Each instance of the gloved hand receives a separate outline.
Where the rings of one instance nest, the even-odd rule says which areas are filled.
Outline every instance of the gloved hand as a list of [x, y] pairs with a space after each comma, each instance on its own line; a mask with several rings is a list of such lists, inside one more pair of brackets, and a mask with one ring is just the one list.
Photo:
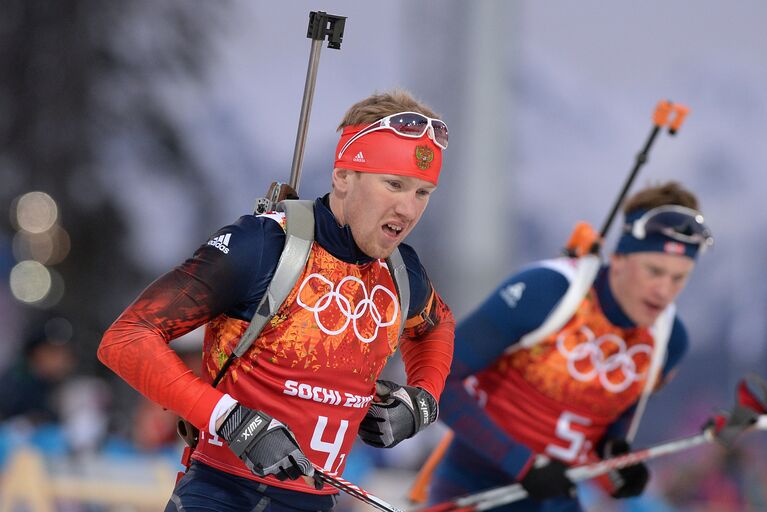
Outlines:
[[576, 493], [576, 488], [574, 483], [566, 476], [565, 472], [569, 466], [558, 460], [554, 460], [542, 455], [538, 455], [535, 460], [532, 466], [525, 474], [518, 478], [519, 482], [527, 492], [530, 498], [540, 501], [557, 497], [574, 497]]
[[[649, 479], [649, 471], [646, 465], [640, 462], [640, 463], [615, 470], [611, 470], [607, 475], [610, 481], [610, 493], [613, 498], [625, 498], [638, 496], [644, 491]], [[624, 439], [606, 439], [600, 444], [599, 451], [602, 458], [605, 459], [628, 453], [630, 452], [630, 444]]]
[[744, 432], [757, 422], [759, 414], [750, 408], [738, 404], [730, 411], [723, 412], [712, 417], [703, 425], [702, 430], [711, 430], [714, 435], [714, 439], [726, 448], [730, 449]]
[[703, 426], [703, 431], [708, 430], [714, 434], [716, 440], [727, 448], [731, 448], [743, 432], [752, 427], [759, 419], [761, 415], [767, 414], [767, 381], [755, 374], [749, 374], [739, 382], [736, 396], [737, 400], [736, 404], [732, 410], [723, 412], [713, 417]]
[[[263, 412], [250, 409], [238, 403], [227, 416], [217, 431], [218, 435], [226, 441], [229, 447], [246, 465], [254, 474], [262, 477], [273, 475], [280, 480], [295, 480], [304, 475], [310, 477], [314, 476], [314, 467], [299, 447], [293, 435], [285, 425]], [[313, 485], [321, 487], [321, 482], [315, 479]]]
[[438, 404], [434, 397], [426, 391], [418, 387], [402, 386], [390, 381], [380, 380], [376, 382], [376, 396], [360, 426], [359, 435], [363, 442], [372, 446], [389, 448], [412, 436], [436, 420], [438, 415]]

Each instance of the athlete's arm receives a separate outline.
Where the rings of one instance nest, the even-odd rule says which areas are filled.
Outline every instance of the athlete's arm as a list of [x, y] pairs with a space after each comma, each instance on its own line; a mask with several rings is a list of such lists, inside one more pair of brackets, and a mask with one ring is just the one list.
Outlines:
[[408, 385], [426, 390], [437, 402], [442, 394], [453, 356], [454, 344], [455, 320], [449, 308], [434, 289], [414, 250], [403, 243], [399, 248], [408, 271], [411, 300], [406, 323], [400, 345], [400, 351], [404, 362]]
[[228, 238], [215, 244], [205, 244], [196, 251], [193, 257], [156, 280], [126, 309], [105, 333], [98, 350], [99, 359], [132, 386], [148, 398], [185, 418], [198, 428], [207, 430], [211, 414], [223, 394], [195, 375], [168, 345], [169, 341], [191, 331], [236, 306], [256, 300], [268, 284], [284, 243], [284, 234], [280, 226], [272, 220], [248, 216], [240, 219], [237, 224], [219, 230], [211, 240], [230, 234]]
[[488, 367], [523, 336], [541, 324], [567, 290], [568, 282], [563, 275], [549, 268], [533, 267], [512, 276], [501, 284], [485, 301], [480, 307], [460, 323], [456, 331], [455, 353], [452, 366], [440, 404], [441, 412], [440, 418], [460, 437], [466, 440], [473, 440], [472, 447], [494, 464], [502, 468], [512, 477], [516, 477], [528, 469], [532, 459], [530, 450], [517, 442], [493, 422], [467, 390], [464, 384], [465, 379]]
[[406, 325], [400, 343], [400, 349], [405, 367], [408, 385], [402, 386], [393, 382], [380, 380], [376, 382], [376, 395], [360, 425], [359, 436], [367, 444], [381, 448], [390, 448], [413, 436], [436, 420], [438, 416], [438, 402], [450, 367], [453, 349], [455, 322], [450, 310], [434, 290], [414, 251], [409, 246], [401, 245], [400, 250], [408, 272], [411, 299], [409, 310], [402, 315]]

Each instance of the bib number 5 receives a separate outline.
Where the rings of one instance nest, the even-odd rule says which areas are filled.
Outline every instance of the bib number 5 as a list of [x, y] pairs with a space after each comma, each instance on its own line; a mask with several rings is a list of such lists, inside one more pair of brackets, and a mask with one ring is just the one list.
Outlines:
[[567, 448], [557, 444], [550, 444], [546, 446], [545, 452], [553, 457], [566, 462], [574, 462], [583, 449], [589, 450], [591, 446], [584, 446], [591, 443], [586, 440], [584, 433], [572, 427], [575, 424], [585, 426], [591, 426], [591, 420], [568, 411], [564, 411], [557, 420], [556, 431], [556, 436], [567, 444]]

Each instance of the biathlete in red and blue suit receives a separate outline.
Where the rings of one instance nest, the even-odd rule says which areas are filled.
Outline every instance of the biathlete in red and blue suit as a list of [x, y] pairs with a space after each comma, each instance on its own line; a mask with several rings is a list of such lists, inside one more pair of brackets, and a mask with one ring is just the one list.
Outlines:
[[[443, 149], [447, 147], [447, 126], [404, 90], [372, 96], [352, 106], [344, 119], [333, 172], [332, 192], [314, 202], [314, 241], [305, 267], [280, 309], [244, 355], [234, 360], [216, 387], [211, 386], [245, 331], [274, 274], [285, 243], [284, 214], [248, 215], [216, 232], [190, 259], [152, 283], [105, 333], [98, 352], [100, 360], [147, 397], [189, 421], [200, 433], [190, 468], [176, 486], [166, 511], [331, 510], [337, 490], [312, 479], [315, 465], [330, 475], [341, 475], [356, 436], [377, 447], [392, 447], [437, 420], [437, 404], [452, 360], [454, 318], [433, 287], [413, 248], [401, 243], [420, 218], [437, 183]], [[205, 324], [202, 377], [194, 375], [168, 346], [169, 341]], [[398, 247], [407, 268], [410, 294], [409, 311], [401, 311], [395, 283], [385, 260]], [[399, 347], [405, 366], [408, 385], [376, 380], [388, 359]]]
[[[649, 393], [668, 381], [687, 349], [688, 339], [684, 325], [676, 315], [673, 301], [685, 286], [700, 251], [712, 242], [693, 195], [674, 182], [643, 190], [628, 200], [625, 207], [625, 228], [609, 264], [600, 269], [595, 280], [564, 327], [529, 346], [521, 346], [520, 341], [544, 322], [569, 288], [576, 262], [566, 258], [535, 263], [506, 279], [481, 306], [457, 326], [454, 363], [441, 402], [441, 419], [452, 428], [455, 437], [433, 476], [429, 499], [431, 503], [519, 481], [531, 497], [497, 510], [580, 511], [573, 484], [563, 472], [570, 466], [582, 464], [627, 451], [626, 433], [646, 384], [653, 357], [660, 357], [660, 374]], [[650, 475], [642, 463], [610, 474], [599, 482], [614, 497], [634, 497], [642, 492]]]

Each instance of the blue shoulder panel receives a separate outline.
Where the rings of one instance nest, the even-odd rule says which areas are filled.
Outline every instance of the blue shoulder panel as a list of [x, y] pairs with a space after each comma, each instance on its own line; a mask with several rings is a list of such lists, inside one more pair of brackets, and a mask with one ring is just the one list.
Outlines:
[[425, 269], [421, 263], [414, 249], [409, 245], [402, 243], [399, 248], [402, 257], [408, 271], [408, 276], [410, 287], [410, 302], [408, 314], [408, 318], [420, 314], [426, 305], [431, 293], [432, 287]]
[[197, 273], [198, 278], [204, 280], [210, 289], [211, 294], [217, 298], [216, 303], [224, 305], [223, 312], [232, 317], [247, 320], [251, 319], [257, 305], [271, 280], [285, 242], [285, 234], [279, 223], [268, 217], [249, 215], [241, 217], [233, 224], [224, 227], [215, 232], [209, 240], [198, 249], [192, 259], [199, 263], [204, 262], [204, 268], [211, 268], [212, 272]]
[[489, 365], [510, 346], [519, 341], [521, 337], [540, 326], [567, 290], [569, 282], [565, 276], [551, 268], [536, 266], [518, 272], [507, 279], [472, 313], [459, 324], [456, 331], [455, 358], [459, 359], [470, 373], [474, 373]]

